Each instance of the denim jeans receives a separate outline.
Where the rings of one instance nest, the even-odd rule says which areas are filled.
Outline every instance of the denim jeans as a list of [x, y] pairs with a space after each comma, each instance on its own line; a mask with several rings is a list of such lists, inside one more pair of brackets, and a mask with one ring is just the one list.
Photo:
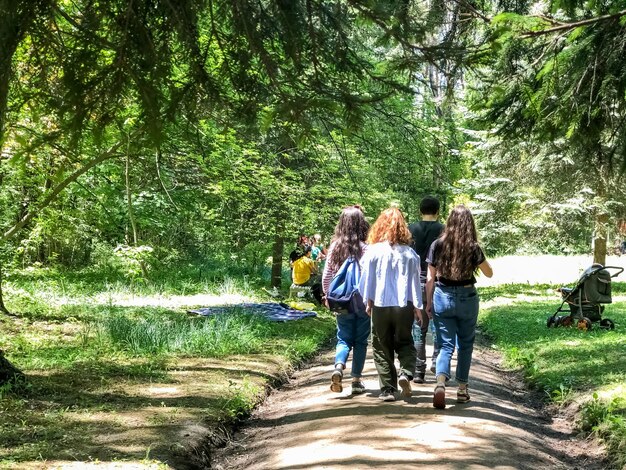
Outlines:
[[436, 366], [436, 375], [442, 374], [450, 378], [450, 367], [452, 355], [456, 344], [458, 350], [457, 357], [456, 380], [460, 383], [468, 383], [475, 335], [475, 330], [479, 307], [479, 298], [475, 287], [454, 287], [436, 286], [433, 297], [433, 308], [437, 340], [441, 347]]
[[337, 342], [335, 360], [335, 365], [339, 364], [346, 365], [351, 348], [353, 353], [351, 376], [357, 378], [361, 377], [365, 362], [368, 340], [371, 328], [371, 321], [369, 316], [363, 311], [358, 313], [351, 313], [341, 314], [336, 317], [337, 325]]
[[414, 343], [417, 355], [416, 362], [416, 367], [415, 374], [421, 374], [425, 373], [426, 367], [426, 339], [429, 323], [427, 318], [427, 323], [423, 325], [416, 321], [413, 322], [412, 333]]
[[[425, 374], [427, 362], [426, 357], [426, 339], [428, 331], [430, 325], [431, 334], [433, 339], [433, 347], [432, 364], [435, 365], [437, 357], [439, 353], [439, 345], [436, 336], [434, 321], [429, 321], [425, 314], [426, 320], [425, 325], [421, 325], [416, 321], [413, 322], [412, 334], [417, 354], [416, 369], [416, 374]], [[427, 297], [425, 291], [425, 285], [426, 279], [421, 279], [423, 305], [424, 315], [427, 305]]]

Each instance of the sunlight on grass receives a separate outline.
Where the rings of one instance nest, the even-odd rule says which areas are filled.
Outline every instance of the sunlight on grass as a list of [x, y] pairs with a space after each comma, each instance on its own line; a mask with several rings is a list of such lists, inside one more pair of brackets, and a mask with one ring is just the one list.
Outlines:
[[[115, 420], [93, 423], [99, 419], [154, 406], [152, 394], [176, 404], [169, 411], [151, 416], [153, 426], [169, 425], [175, 410], [189, 412], [197, 407], [204, 416], [212, 419], [239, 418], [248, 414], [264, 387], [258, 381], [248, 380], [263, 364], [296, 364], [317, 351], [335, 332], [335, 319], [325, 311], [316, 318], [276, 324], [236, 308], [231, 313], [210, 318], [187, 316], [185, 306], [227, 304], [267, 300], [253, 280], [189, 268], [188, 276], [164, 275], [147, 282], [129, 282], [112, 273], [64, 273], [47, 270], [34, 270], [12, 274], [6, 282], [7, 303], [20, 316], [4, 319], [0, 331], [0, 348], [10, 351], [10, 356], [31, 378], [25, 397], [3, 392], [0, 431], [0, 459], [10, 457], [17, 463], [43, 458], [75, 459], [75, 454], [87, 458], [96, 447], [88, 441], [96, 426], [99, 433], [120, 432]], [[544, 391], [547, 399], [560, 405], [583, 401], [580, 428], [604, 438], [611, 450], [626, 446], [622, 423], [626, 393], [626, 301], [626, 282], [613, 282], [614, 304], [608, 305], [604, 317], [614, 319], [617, 330], [610, 332], [595, 329], [587, 333], [572, 329], [547, 329], [546, 320], [560, 304], [559, 284], [553, 282], [542, 284], [503, 284], [479, 288], [482, 304], [480, 325], [511, 367], [521, 367], [530, 384]], [[211, 395], [201, 399], [209, 384], [187, 393], [180, 387], [190, 374], [212, 377]], [[231, 366], [207, 367], [212, 358], [223, 358]], [[177, 371], [176, 364], [193, 359], [199, 364]], [[235, 357], [245, 365], [239, 371], [230, 363]], [[574, 284], [579, 272], [568, 272], [569, 285]], [[192, 393], [189, 403], [185, 397], [176, 398], [177, 394]]]
[[609, 380], [621, 380], [626, 380], [626, 339], [620, 329], [626, 327], [625, 303], [614, 304], [605, 311], [604, 317], [613, 319], [616, 324], [616, 331], [606, 331], [595, 328], [590, 332], [583, 332], [574, 328], [567, 329], [563, 328], [547, 329], [546, 318], [555, 311], [554, 303], [541, 302], [516, 303], [512, 305], [492, 307], [481, 314], [480, 323], [485, 331], [503, 351], [507, 360], [514, 365], [524, 365], [529, 380], [547, 389], [557, 388], [564, 380], [570, 385], [595, 383], [602, 384]]
[[[486, 304], [479, 317], [479, 325], [496, 347], [501, 350], [508, 365], [512, 367], [521, 367], [529, 383], [545, 392], [547, 398], [562, 406], [574, 400], [582, 402], [581, 416], [578, 424], [581, 430], [594, 433], [605, 441], [608, 449], [618, 466], [626, 465], [626, 455], [620, 449], [626, 448], [626, 334], [626, 302], [616, 302], [606, 307], [603, 317], [612, 319], [615, 323], [615, 331], [602, 330], [596, 327], [587, 333], [573, 328], [546, 328], [546, 320], [557, 308], [561, 299], [549, 302], [542, 296], [537, 296], [533, 302], [532, 296], [525, 301]], [[510, 295], [529, 294], [530, 290], [523, 286], [505, 289]], [[497, 299], [497, 292], [501, 287], [486, 293]], [[614, 284], [615, 290], [623, 292], [624, 284]]]
[[[246, 417], [265, 391], [265, 387], [327, 343], [335, 332], [334, 316], [322, 312], [315, 318], [276, 324], [238, 308], [211, 318], [187, 315], [184, 308], [192, 306], [227, 305], [269, 300], [255, 282], [242, 274], [237, 277], [225, 269], [219, 276], [214, 271], [190, 268], [182, 273], [172, 272], [145, 282], [129, 282], [115, 273], [63, 272], [47, 269], [30, 269], [11, 274], [4, 286], [7, 305], [18, 316], [1, 318], [0, 347], [29, 377], [24, 391], [2, 388], [0, 394], [0, 468], [17, 468], [38, 461], [88, 461], [102, 459], [136, 460], [138, 449], [144, 453], [153, 446], [150, 432], [161, 432], [160, 445], [169, 446], [167, 434], [188, 422], [199, 423], [228, 422]], [[134, 433], [141, 445], [101, 446], [98, 440], [117, 435], [125, 443], [126, 435]]]
[[191, 317], [168, 313], [151, 313], [136, 319], [122, 314], [101, 317], [90, 324], [87, 328], [93, 332], [93, 338], [96, 343], [107, 344], [135, 355], [174, 353], [181, 353], [212, 357], [219, 357], [231, 354], [241, 354], [261, 352], [267, 338], [271, 333], [272, 328], [269, 322], [258, 316], [247, 314], [242, 310], [236, 310], [231, 313], [217, 316], [213, 318]]

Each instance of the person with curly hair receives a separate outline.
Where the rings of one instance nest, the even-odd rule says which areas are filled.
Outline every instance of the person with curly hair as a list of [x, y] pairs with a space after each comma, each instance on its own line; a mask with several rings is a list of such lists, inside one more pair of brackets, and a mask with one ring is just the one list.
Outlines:
[[463, 205], [457, 205], [450, 214], [441, 236], [433, 242], [427, 256], [428, 270], [426, 287], [427, 303], [426, 308], [433, 317], [440, 350], [436, 365], [436, 375], [437, 381], [433, 398], [433, 407], [441, 409], [445, 409], [446, 383], [450, 378], [451, 360], [456, 344], [457, 352], [456, 380], [458, 384], [457, 403], [467, 403], [470, 399], [468, 384], [479, 305], [479, 298], [475, 286], [476, 280], [475, 275], [479, 270], [487, 277], [493, 276], [493, 271], [478, 242], [474, 219], [469, 209]]
[[[334, 370], [331, 376], [330, 390], [337, 393], [343, 392], [342, 380], [344, 371], [351, 349], [353, 353], [351, 372], [352, 381], [351, 388], [351, 394], [361, 394], [366, 390], [361, 378], [366, 358], [367, 345], [371, 327], [370, 317], [365, 313], [365, 304], [362, 308], [357, 311], [337, 314], [336, 318], [337, 326], [337, 341]], [[360, 261], [367, 247], [365, 242], [369, 228], [369, 224], [365, 219], [362, 208], [356, 204], [343, 209], [334, 232], [334, 236], [328, 251], [322, 279], [322, 285], [324, 296], [328, 294], [331, 281], [344, 262], [350, 257]], [[325, 296], [324, 301], [328, 307]]]
[[[368, 236], [368, 249], [362, 260], [363, 269], [359, 288], [366, 306], [366, 311], [372, 318], [372, 342], [374, 362], [379, 375], [380, 393], [379, 398], [384, 401], [394, 401], [398, 385], [402, 390], [402, 395], [408, 398], [411, 394], [411, 384], [416, 364], [416, 353], [412, 336], [412, 326], [415, 319], [421, 322], [423, 314], [420, 281], [420, 258], [411, 247], [411, 235], [403, 215], [398, 208], [389, 208], [382, 212], [372, 227]], [[394, 363], [396, 352], [400, 365], [399, 376]]]

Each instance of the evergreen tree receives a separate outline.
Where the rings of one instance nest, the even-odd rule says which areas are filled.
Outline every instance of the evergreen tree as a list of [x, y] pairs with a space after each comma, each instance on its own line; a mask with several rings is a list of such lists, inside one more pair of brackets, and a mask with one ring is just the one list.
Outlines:
[[[607, 230], [611, 214], [608, 210], [611, 193], [619, 182], [613, 175], [626, 169], [626, 71], [622, 65], [626, 44], [625, 12], [619, 9], [624, 5], [618, 1], [601, 2], [551, 1], [544, 10], [500, 13], [491, 22], [492, 33], [491, 52], [482, 66], [491, 73], [482, 82], [476, 96], [477, 108], [484, 108], [483, 121], [495, 127], [497, 135], [505, 142], [533, 142], [544, 157], [558, 165], [559, 160], [571, 160], [575, 166], [584, 169], [584, 182], [596, 194], [594, 262], [605, 263]], [[583, 184], [580, 179], [575, 179], [572, 184]]]

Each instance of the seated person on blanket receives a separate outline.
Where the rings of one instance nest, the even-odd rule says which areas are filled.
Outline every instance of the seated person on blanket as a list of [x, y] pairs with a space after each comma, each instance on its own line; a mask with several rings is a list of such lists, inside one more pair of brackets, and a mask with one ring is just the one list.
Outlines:
[[293, 283], [298, 286], [310, 286], [313, 295], [317, 301], [321, 303], [322, 299], [321, 290], [321, 283], [315, 262], [311, 258], [312, 249], [310, 245], [305, 245], [303, 250], [304, 254], [293, 263], [293, 271], [292, 273]]

